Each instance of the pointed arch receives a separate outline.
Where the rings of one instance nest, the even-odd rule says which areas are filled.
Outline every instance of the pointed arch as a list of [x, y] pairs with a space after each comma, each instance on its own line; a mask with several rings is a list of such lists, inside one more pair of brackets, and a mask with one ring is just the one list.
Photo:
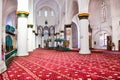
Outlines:
[[73, 21], [71, 25], [72, 31], [72, 48], [78, 48], [78, 33], [77, 26]]

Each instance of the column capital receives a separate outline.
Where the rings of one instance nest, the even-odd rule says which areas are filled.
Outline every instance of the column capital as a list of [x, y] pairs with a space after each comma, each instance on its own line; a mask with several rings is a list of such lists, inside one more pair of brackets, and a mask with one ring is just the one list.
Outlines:
[[71, 28], [71, 24], [65, 24], [66, 29], [67, 28]]
[[38, 36], [38, 33], [35, 33], [36, 36]]
[[60, 33], [64, 33], [64, 30], [60, 30]]
[[35, 30], [31, 31], [34, 33], [35, 33]]
[[27, 28], [33, 28], [33, 24], [27, 24]]
[[57, 32], [56, 35], [59, 35], [61, 33]]
[[88, 13], [80, 13], [79, 12], [78, 17], [80, 20], [83, 19], [88, 19], [89, 15]]
[[56, 36], [56, 33], [54, 33], [54, 36]]
[[42, 33], [42, 38], [44, 35], [44, 33]]
[[28, 17], [29, 13], [30, 12], [24, 11], [17, 11], [16, 13], [18, 17]]

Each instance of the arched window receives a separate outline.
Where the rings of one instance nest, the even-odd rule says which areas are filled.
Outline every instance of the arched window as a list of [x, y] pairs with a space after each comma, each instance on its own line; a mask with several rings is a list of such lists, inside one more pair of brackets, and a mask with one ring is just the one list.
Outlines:
[[51, 12], [51, 16], [54, 16], [54, 12], [52, 10]]
[[46, 9], [44, 13], [45, 17], [49, 16], [48, 15], [48, 13]]
[[38, 15], [41, 16], [41, 11], [39, 11]]
[[48, 30], [44, 30], [44, 35], [48, 35]]

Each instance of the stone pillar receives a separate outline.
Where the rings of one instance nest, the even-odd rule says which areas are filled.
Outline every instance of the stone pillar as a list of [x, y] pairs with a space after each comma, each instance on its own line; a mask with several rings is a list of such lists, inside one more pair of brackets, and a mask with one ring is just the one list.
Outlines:
[[35, 30], [32, 30], [32, 49], [35, 50]]
[[[60, 38], [59, 34], [61, 33], [57, 32], [56, 33], [56, 39], [59, 39]], [[59, 42], [56, 42], [56, 46], [60, 45]]]
[[16, 0], [18, 1], [17, 12], [16, 13], [18, 17], [18, 31], [17, 35], [18, 33], [17, 39], [18, 43], [18, 47], [17, 56], [24, 56], [28, 55], [27, 41], [27, 24], [28, 20], [27, 19], [29, 14], [28, 9], [28, 0]]
[[69, 48], [72, 49], [72, 35], [71, 24], [66, 24], [65, 26], [65, 30], [66, 40], [70, 41], [69, 42]]
[[[60, 38], [64, 40], [64, 30], [61, 30], [60, 33]], [[63, 46], [63, 40], [61, 43], [61, 46]]]
[[54, 47], [54, 34], [52, 34], [51, 39], [51, 47]]
[[2, 28], [3, 30], [2, 25], [2, 6], [3, 0], [0, 0], [0, 74], [4, 72], [7, 68], [4, 61], [2, 59], [2, 37], [3, 39], [2, 34]]
[[64, 30], [61, 30], [60, 33], [60, 38], [63, 39], [64, 39]]
[[54, 33], [54, 47], [57, 47], [57, 44], [55, 40], [56, 38], [56, 33]]
[[65, 0], [65, 39], [69, 41], [69, 48], [72, 49], [72, 35], [71, 24], [72, 20], [70, 16], [72, 15], [70, 15], [71, 9], [71, 2], [69, 0]]
[[41, 43], [41, 47], [44, 48], [44, 33], [42, 33], [42, 36], [41, 41], [42, 39]]
[[[2, 33], [1, 34], [2, 34], [2, 46], [3, 46], [3, 51], [6, 51], [6, 28], [4, 27], [3, 26], [6, 26], [6, 20], [5, 21], [6, 17], [4, 19], [2, 15]], [[3, 14], [2, 14], [3, 15]]]
[[119, 47], [118, 43], [120, 39], [120, 18], [119, 17], [117, 18], [111, 18], [113, 19], [112, 22], [112, 42], [113, 42], [115, 46], [115, 50], [118, 50], [118, 45]]
[[41, 35], [38, 34], [38, 48], [42, 47], [41, 46], [41, 42], [42, 38], [41, 40]]
[[1, 36], [2, 32], [2, 0], [0, 0], [0, 62], [2, 59], [2, 34]]
[[39, 45], [38, 38], [38, 33], [35, 33], [35, 48], [38, 48], [38, 43]]
[[42, 36], [40, 36], [40, 48], [42, 48]]
[[20, 56], [24, 56], [28, 55], [27, 41], [27, 18], [29, 13], [24, 11], [17, 11], [18, 21], [18, 34], [17, 32], [18, 36], [17, 38], [18, 42], [18, 50], [17, 55]]
[[59, 38], [60, 38], [59, 34], [61, 33], [57, 32], [56, 35], [57, 40]]
[[32, 46], [32, 35], [33, 25], [32, 24], [28, 24], [27, 26], [28, 30], [28, 52], [29, 52], [33, 51]]
[[89, 4], [89, 0], [78, 0], [79, 12], [78, 16], [80, 21], [80, 33], [81, 45], [80, 43], [81, 47], [79, 53], [82, 54], [90, 54], [91, 53], [89, 49], [89, 32], [88, 27], [89, 23], [88, 18], [89, 17], [88, 10]]
[[33, 26], [34, 28], [33, 21], [33, 0], [29, 0], [29, 11], [30, 13], [28, 17], [28, 26], [27, 24], [28, 30], [28, 52], [29, 52], [33, 51], [32, 46], [32, 38], [33, 40], [32, 34]]
[[81, 43], [81, 47], [79, 53], [82, 54], [90, 54], [89, 45], [89, 38], [88, 25], [89, 25], [88, 18], [89, 14], [87, 13], [82, 13], [78, 15], [78, 16], [80, 20], [80, 27], [81, 37], [80, 35]]
[[[112, 23], [112, 28], [111, 26], [112, 30], [112, 44], [113, 42], [115, 46], [115, 50], [118, 50], [119, 44], [118, 43], [120, 39], [120, 18], [119, 14], [120, 14], [119, 8], [120, 8], [119, 2], [120, 2], [119, 0], [110, 0], [111, 11], [110, 9], [111, 13], [111, 17], [112, 21], [111, 19]], [[114, 50], [114, 49], [113, 48], [113, 50]]]

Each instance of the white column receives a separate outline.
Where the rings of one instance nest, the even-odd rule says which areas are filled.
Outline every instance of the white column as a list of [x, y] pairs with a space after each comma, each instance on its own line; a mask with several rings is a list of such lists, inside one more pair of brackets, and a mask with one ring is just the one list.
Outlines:
[[112, 23], [112, 41], [115, 45], [115, 50], [118, 50], [118, 42], [120, 39], [120, 18], [119, 13], [120, 15], [119, 7], [120, 9], [119, 0], [110, 0], [111, 12], [111, 17], [112, 21], [111, 19]]
[[34, 26], [33, 23], [33, 0], [29, 0], [29, 11], [30, 13], [28, 17], [28, 26], [27, 24], [28, 30], [28, 52], [33, 51], [32, 46], [32, 37], [33, 39], [32, 35], [32, 31]]
[[28, 54], [27, 50], [28, 52], [27, 45], [27, 18], [19, 17], [18, 20], [18, 50], [17, 55], [19, 56], [23, 56], [28, 55]]
[[68, 23], [68, 0], [65, 0], [65, 23]]
[[120, 39], [120, 21], [119, 23], [120, 19], [119, 17], [117, 18], [111, 18], [113, 19], [112, 22], [112, 41], [115, 45], [115, 50], [118, 50], [118, 42]]
[[6, 20], [5, 19], [7, 18], [3, 18], [3, 15], [2, 18], [2, 34], [1, 32], [2, 36], [2, 40], [3, 50], [6, 51], [6, 31], [5, 27], [3, 27], [4, 26], [6, 26]]
[[39, 34], [35, 33], [35, 48], [38, 48], [38, 43], [39, 45], [38, 39], [38, 35]]
[[81, 43], [81, 47], [79, 53], [82, 54], [89, 54], [90, 53], [89, 46], [89, 38], [88, 25], [89, 23], [87, 19], [82, 19], [80, 20], [81, 32], [81, 37], [80, 35]]
[[1, 11], [0, 16], [0, 74], [6, 70], [7, 68], [4, 61], [2, 61], [2, 46], [1, 48], [2, 44], [2, 37], [3, 39], [2, 32], [2, 28], [3, 30], [2, 25], [2, 2], [3, 4], [2, 0], [0, 0], [0, 13]]
[[59, 38], [60, 38], [59, 34], [61, 33], [57, 32], [56, 35], [57, 40]]
[[[54, 43], [54, 47], [57, 47], [57, 44], [55, 40]], [[56, 32], [54, 35], [54, 40], [57, 39], [56, 36]]]
[[32, 36], [33, 32], [32, 34], [33, 26], [32, 24], [29, 24], [27, 25], [28, 29], [28, 41], [27, 39], [28, 43], [28, 52], [29, 52], [33, 51], [32, 46]]
[[32, 30], [32, 49], [35, 50], [35, 30]]
[[[33, 8], [33, 26], [34, 24], [33, 31], [34, 29], [36, 33], [37, 30], [36, 21], [37, 23], [36, 18], [36, 14], [35, 7], [34, 7]], [[35, 41], [36, 43], [35, 38], [35, 33], [32, 38], [33, 38], [33, 49], [36, 49], [35, 43], [36, 45]], [[34, 2], [34, 0], [32, 0], [33, 2], [33, 6], [34, 6]]]
[[[78, 47], [80, 50], [80, 43], [81, 45], [80, 36], [80, 27], [78, 27]], [[78, 26], [79, 26], [79, 25], [78, 24]]]
[[54, 33], [51, 37], [51, 46], [54, 47]]
[[17, 11], [22, 11], [25, 12], [23, 11], [29, 12], [28, 8], [29, 6], [28, 0], [17, 0], [18, 4], [17, 9]]
[[41, 48], [41, 42], [42, 38], [41, 40], [41, 35], [38, 35], [38, 46], [39, 44]]
[[6, 70], [7, 68], [4, 61], [2, 61], [2, 46], [1, 48], [2, 44], [2, 37], [3, 39], [2, 34], [2, 28], [3, 30], [2, 25], [2, 5], [3, 1], [2, 3], [3, 0], [0, 0], [0, 74]]
[[42, 43], [43, 45], [42, 40], [42, 35], [40, 35], [40, 46], [42, 49]]
[[64, 30], [61, 30], [60, 33], [60, 38], [63, 39], [64, 39]]
[[[50, 45], [50, 41], [46, 42], [48, 43], [48, 47], [52, 46]], [[48, 41], [50, 39], [49, 35], [48, 37]]]
[[42, 43], [42, 48], [44, 48], [44, 36], [42, 36], [42, 42], [41, 45]]
[[0, 62], [2, 59], [2, 47], [1, 49], [2, 43], [2, 34], [1, 36], [2, 32], [2, 0], [0, 0]]
[[66, 40], [70, 41], [69, 42], [69, 48], [72, 49], [72, 35], [71, 24], [67, 24], [65, 25], [66, 29]]
[[69, 17], [71, 16], [70, 13], [71, 8], [71, 4], [69, 0], [65, 0], [65, 5], [66, 3], [65, 10], [65, 14], [66, 12], [65, 17], [65, 27], [67, 27], [66, 30], [67, 33], [68, 31], [68, 35], [66, 32], [66, 40], [70, 41], [69, 42], [69, 48], [72, 49], [72, 35], [71, 31], [72, 33], [71, 29], [71, 25], [72, 19]]
[[89, 0], [78, 0], [79, 8], [79, 15], [78, 16], [80, 20], [80, 35], [81, 45], [80, 43], [81, 47], [79, 53], [82, 54], [90, 54], [91, 53], [89, 49], [89, 36], [88, 27], [89, 23], [88, 19], [89, 15], [88, 12]]
[[[64, 40], [64, 30], [61, 30], [60, 33], [60, 38]], [[63, 46], [63, 40], [61, 43], [61, 46]]]
[[18, 0], [17, 17], [18, 15], [18, 34], [17, 32], [18, 36], [17, 38], [18, 42], [18, 47], [17, 56], [24, 56], [28, 55], [27, 41], [27, 22], [28, 22], [27, 18], [29, 14], [28, 9], [28, 0]]
[[85, 1], [81, 0], [78, 0], [79, 13], [88, 13], [89, 1], [91, 0], [83, 0]]
[[[59, 33], [58, 31], [56, 34], [56, 39], [59, 39], [60, 38]], [[56, 46], [60, 45], [59, 44], [59, 42], [56, 42]]]

